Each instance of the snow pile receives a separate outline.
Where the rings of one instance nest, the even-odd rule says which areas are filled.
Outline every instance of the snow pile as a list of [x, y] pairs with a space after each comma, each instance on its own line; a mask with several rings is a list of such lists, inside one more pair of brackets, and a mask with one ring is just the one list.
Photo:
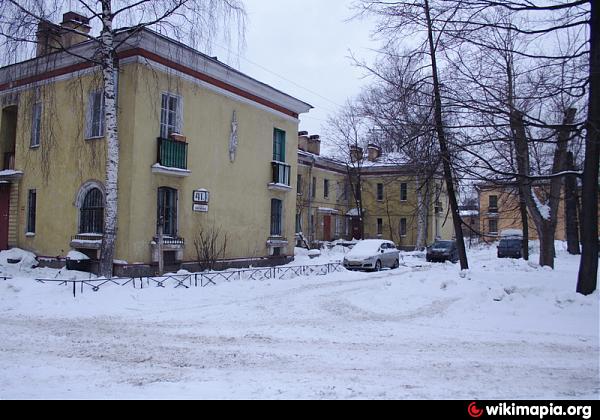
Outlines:
[[[0, 252], [0, 272], [8, 272], [16, 270], [30, 271], [33, 267], [37, 267], [38, 263], [35, 254], [19, 249], [15, 248], [10, 250]], [[12, 263], [8, 262], [12, 260]]]
[[[497, 260], [494, 246], [469, 250], [471, 269], [462, 273], [457, 265], [426, 263], [422, 253], [403, 253], [402, 267], [377, 273], [338, 272], [325, 276], [302, 277], [290, 280], [234, 281], [216, 279], [217, 285], [204, 288], [175, 288], [103, 286], [97, 293], [88, 289], [74, 300], [68, 286], [35, 283], [34, 277], [63, 277], [65, 272], [36, 269], [20, 274], [0, 259], [0, 269], [15, 271], [14, 280], [0, 281], [0, 369], [0, 398], [101, 398], [284, 399], [599, 399], [599, 293], [586, 297], [574, 293], [579, 259], [558, 248], [555, 272], [522, 260]], [[298, 252], [296, 263], [323, 264], [343, 258], [344, 249], [322, 250], [321, 258], [309, 260], [308, 251]]]
[[68, 259], [66, 260], [83, 261], [87, 261], [91, 259], [86, 255], [80, 252], [72, 250], [68, 254], [66, 258]]

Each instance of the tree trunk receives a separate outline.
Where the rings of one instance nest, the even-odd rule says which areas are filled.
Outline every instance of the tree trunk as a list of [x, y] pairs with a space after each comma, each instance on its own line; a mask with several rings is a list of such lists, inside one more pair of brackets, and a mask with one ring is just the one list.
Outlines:
[[539, 229], [540, 235], [540, 266], [544, 267], [545, 266], [554, 269], [555, 265], [555, 248], [554, 244], [555, 236], [555, 229], [551, 222], [543, 221], [541, 229]]
[[582, 214], [581, 223], [584, 228], [582, 238], [582, 255], [578, 281], [577, 292], [586, 295], [592, 294], [597, 288], [598, 272], [598, 253], [599, 249], [598, 240], [598, 208], [600, 152], [600, 5], [595, 1], [591, 1], [590, 36], [590, 68], [589, 103], [584, 171], [582, 193]]
[[[547, 203], [542, 204], [534, 189], [531, 179], [526, 177], [530, 175], [529, 158], [529, 152], [523, 116], [520, 112], [514, 110], [511, 114], [510, 123], [514, 138], [519, 178], [524, 198], [537, 230], [540, 242], [540, 265], [554, 268], [555, 248], [554, 243], [556, 227], [558, 222], [558, 212], [562, 182], [562, 177], [556, 177], [552, 179], [550, 187], [550, 196]], [[566, 165], [566, 155], [570, 133], [570, 128], [574, 121], [576, 110], [570, 109], [565, 112], [563, 127], [558, 133], [558, 138], [553, 167], [553, 174], [562, 172]]]
[[[566, 232], [568, 248], [568, 252], [572, 255], [581, 255], [580, 244], [578, 214], [578, 205], [579, 199], [577, 189], [577, 177], [574, 175], [569, 175], [565, 177], [565, 214]], [[573, 153], [569, 152], [567, 156], [567, 170], [573, 171], [575, 170]]]
[[430, 12], [429, 1], [425, 0], [424, 5], [428, 30], [428, 38], [432, 68], [435, 108], [435, 124], [444, 170], [444, 178], [446, 185], [450, 206], [461, 267], [462, 270], [468, 270], [469, 266], [466, 251], [462, 226], [458, 203], [456, 196], [454, 179], [451, 164], [451, 157], [446, 138], [442, 112], [442, 105], [440, 85], [437, 64], [435, 44], [433, 33], [433, 26]]
[[[421, 183], [421, 177], [417, 176], [416, 184], [417, 182], [417, 235], [415, 247], [416, 252], [424, 249], [426, 245], [427, 235], [427, 219], [429, 206], [428, 205], [429, 200], [425, 198], [429, 196], [429, 187]], [[429, 185], [428, 181], [427, 185]]]
[[114, 49], [114, 35], [112, 31], [112, 13], [110, 0], [102, 0], [102, 18], [103, 26], [101, 36], [101, 55], [104, 90], [107, 153], [106, 168], [106, 192], [104, 226], [104, 235], [102, 244], [100, 266], [100, 274], [107, 278], [111, 278], [113, 274], [113, 264], [117, 234], [118, 216], [118, 179], [119, 157], [119, 140], [118, 136], [115, 76], [116, 66], [116, 55]]

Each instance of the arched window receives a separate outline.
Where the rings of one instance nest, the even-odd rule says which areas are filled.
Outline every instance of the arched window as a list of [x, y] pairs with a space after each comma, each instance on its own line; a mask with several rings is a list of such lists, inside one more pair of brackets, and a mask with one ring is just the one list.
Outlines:
[[98, 188], [90, 188], [85, 194], [81, 203], [80, 210], [79, 234], [102, 234], [104, 225], [104, 199], [103, 192]]

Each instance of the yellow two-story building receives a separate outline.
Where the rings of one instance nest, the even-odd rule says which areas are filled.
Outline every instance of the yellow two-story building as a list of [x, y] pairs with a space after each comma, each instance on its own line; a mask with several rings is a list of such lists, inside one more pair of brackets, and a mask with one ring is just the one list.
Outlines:
[[[310, 110], [310, 105], [243, 74], [213, 58], [149, 30], [142, 30], [125, 40], [119, 48], [118, 95], [118, 120], [120, 147], [118, 232], [115, 257], [120, 272], [153, 270], [161, 248], [166, 264], [198, 261], [196, 246], [201, 232], [219, 232], [219, 241], [227, 243], [224, 259], [231, 261], [286, 261], [293, 257], [295, 227], [297, 160], [299, 115]], [[81, 42], [73, 44], [68, 52], [52, 52], [40, 47], [36, 59], [0, 68], [0, 249], [19, 247], [50, 258], [64, 258], [72, 248], [97, 259], [103, 235], [107, 146], [105, 141], [104, 112], [101, 75], [97, 66], [81, 57], [93, 57], [96, 45], [94, 41]], [[66, 15], [64, 25], [74, 20], [85, 27], [85, 17], [71, 13]], [[159, 225], [164, 245], [159, 247], [157, 241]]]
[[[358, 239], [380, 239], [393, 240], [401, 249], [414, 250], [419, 242], [419, 229], [421, 229], [421, 246], [430, 245], [437, 239], [451, 239], [454, 235], [452, 219], [448, 211], [448, 201], [443, 182], [439, 176], [419, 176], [416, 166], [403, 164], [394, 156], [384, 156], [377, 146], [369, 145], [365, 154], [361, 147], [353, 151], [354, 161], [348, 163], [320, 155], [320, 136], [310, 136], [305, 132], [301, 132], [299, 138], [296, 229], [301, 245], [317, 246], [323, 242]], [[363, 208], [359, 211], [358, 202]]]

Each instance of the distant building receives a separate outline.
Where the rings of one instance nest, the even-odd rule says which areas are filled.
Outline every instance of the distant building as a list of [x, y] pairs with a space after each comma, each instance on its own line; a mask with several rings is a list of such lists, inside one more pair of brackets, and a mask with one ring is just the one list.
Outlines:
[[[348, 165], [339, 160], [320, 155], [320, 138], [301, 131], [299, 138], [298, 171], [296, 186], [297, 200], [296, 231], [311, 245], [338, 240], [379, 238], [393, 241], [403, 249], [414, 249], [417, 242], [417, 189], [420, 187], [427, 202], [426, 229], [425, 242], [430, 245], [437, 238], [451, 239], [454, 235], [452, 220], [448, 212], [448, 202], [442, 180], [436, 177], [421, 185], [413, 165], [399, 164], [397, 159], [383, 155], [377, 146], [370, 145], [366, 153], [362, 150], [355, 150], [356, 160], [361, 159], [361, 164]], [[361, 225], [355, 197], [357, 185], [351, 173], [359, 169], [362, 180], [361, 196], [363, 208], [364, 232], [361, 232]]]
[[[480, 217], [479, 230], [487, 241], [493, 241], [497, 239], [503, 231], [514, 229], [523, 230], [522, 220], [520, 210], [518, 188], [515, 183], [507, 183], [504, 185], [485, 183], [477, 186], [480, 209]], [[555, 237], [556, 240], [566, 240], [566, 220], [564, 190], [561, 194], [558, 213], [558, 222]], [[529, 239], [538, 239], [536, 227], [531, 217], [529, 217]], [[541, 197], [545, 195], [547, 188], [542, 185], [534, 187], [534, 191]]]

